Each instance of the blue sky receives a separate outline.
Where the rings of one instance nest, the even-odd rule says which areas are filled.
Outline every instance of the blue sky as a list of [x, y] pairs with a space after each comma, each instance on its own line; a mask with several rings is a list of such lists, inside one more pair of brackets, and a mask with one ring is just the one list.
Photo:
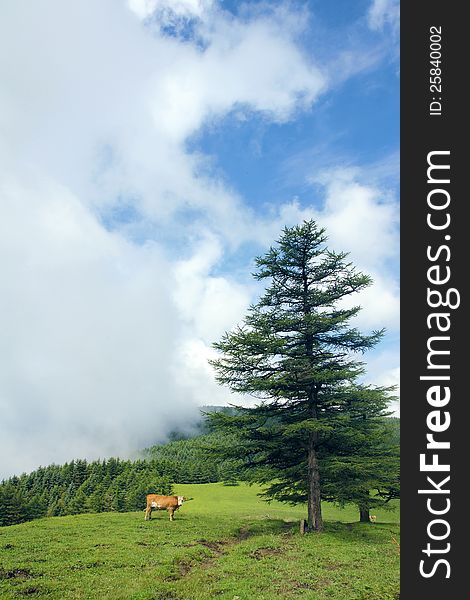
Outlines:
[[[315, 201], [315, 193], [305, 181], [313, 168], [324, 169], [338, 164], [353, 165], [374, 165], [382, 161], [392, 160], [399, 145], [399, 105], [397, 76], [392, 66], [384, 72], [379, 73], [375, 79], [376, 87], [367, 89], [372, 74], [360, 74], [351, 81], [346, 82], [336, 92], [321, 99], [315, 109], [300, 115], [294, 121], [273, 125], [255, 116], [246, 123], [240, 123], [235, 116], [229, 116], [215, 126], [205, 128], [197, 133], [188, 145], [191, 150], [202, 152], [213, 157], [214, 167], [250, 204], [262, 210], [264, 202], [280, 202], [294, 195], [300, 195], [304, 202]], [[398, 181], [395, 174], [394, 186], [398, 187]]]
[[388, 385], [399, 382], [398, 354], [399, 8], [396, 0], [276, 2], [225, 2], [214, 0], [52, 0], [10, 0], [0, 7], [0, 212], [0, 275], [4, 288], [0, 297], [0, 359], [5, 368], [0, 376], [0, 476], [78, 457], [131, 456], [134, 451], [165, 437], [171, 429], [189, 422], [201, 404], [220, 404], [237, 400], [217, 384], [207, 360], [213, 356], [212, 343], [242, 319], [249, 304], [257, 299], [261, 287], [250, 278], [254, 256], [262, 253], [277, 239], [282, 228], [312, 217], [327, 229], [331, 248], [349, 251], [357, 267], [373, 276], [374, 284], [358, 300], [364, 308], [356, 323], [365, 332], [385, 326], [388, 334], [378, 349], [366, 356], [369, 382]]

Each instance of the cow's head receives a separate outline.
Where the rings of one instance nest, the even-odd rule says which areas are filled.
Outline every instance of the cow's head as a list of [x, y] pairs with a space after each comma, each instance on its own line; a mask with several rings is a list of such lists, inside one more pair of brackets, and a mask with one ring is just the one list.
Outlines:
[[178, 502], [178, 506], [181, 506], [186, 499], [184, 496], [177, 496]]

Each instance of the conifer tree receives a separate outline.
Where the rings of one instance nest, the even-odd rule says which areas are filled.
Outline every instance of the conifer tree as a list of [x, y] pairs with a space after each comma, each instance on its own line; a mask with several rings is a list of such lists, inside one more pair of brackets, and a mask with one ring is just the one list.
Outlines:
[[[349, 323], [360, 311], [360, 306], [351, 306], [348, 298], [371, 284], [370, 277], [358, 271], [347, 259], [347, 254], [333, 252], [327, 248], [325, 230], [317, 227], [315, 221], [306, 221], [301, 225], [285, 229], [277, 244], [266, 255], [256, 259], [255, 279], [268, 282], [260, 301], [251, 306], [243, 324], [226, 333], [214, 346], [220, 357], [212, 361], [218, 382], [227, 385], [232, 391], [257, 397], [262, 402], [254, 409], [239, 409], [238, 414], [211, 413], [209, 417], [214, 427], [238, 434], [240, 443], [222, 451], [225, 458], [244, 456], [246, 477], [267, 485], [266, 497], [294, 503], [308, 501], [308, 529], [319, 531], [323, 528], [321, 509], [322, 477], [333, 479], [331, 457], [360, 453], [359, 437], [363, 436], [358, 415], [366, 414], [368, 425], [385, 414], [388, 389], [377, 390], [373, 393], [359, 393], [357, 378], [364, 373], [364, 365], [353, 356], [371, 349], [382, 337], [384, 331], [375, 331], [368, 335], [363, 334]], [[335, 500], [338, 490], [330, 481], [329, 492]]]
[[352, 503], [357, 505], [360, 515], [360, 521], [369, 523], [369, 513], [372, 508], [387, 508], [390, 500], [398, 498], [400, 494], [399, 471], [399, 442], [393, 439], [394, 432], [389, 419], [381, 417], [383, 409], [391, 398], [392, 388], [365, 386], [361, 385], [349, 390], [354, 393], [355, 400], [336, 435], [326, 447], [324, 453], [322, 495], [324, 499], [331, 500], [341, 505]]
[[18, 478], [11, 478], [16, 480], [14, 483], [9, 482], [0, 488], [0, 526], [22, 523], [23, 521], [27, 520], [26, 508], [24, 498], [17, 485]]

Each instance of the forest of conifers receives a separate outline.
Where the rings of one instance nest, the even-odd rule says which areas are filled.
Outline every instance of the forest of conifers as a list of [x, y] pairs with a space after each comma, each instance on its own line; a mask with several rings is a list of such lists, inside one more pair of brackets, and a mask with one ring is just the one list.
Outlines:
[[[207, 448], [219, 442], [220, 434], [206, 432], [204, 422], [196, 424], [198, 434], [185, 439], [175, 439], [165, 444], [153, 446], [141, 452], [138, 460], [123, 460], [116, 458], [91, 461], [77, 459], [65, 464], [41, 467], [31, 473], [12, 477], [0, 483], [0, 526], [15, 524], [45, 516], [58, 516], [88, 512], [123, 511], [139, 510], [145, 508], [145, 498], [148, 493], [171, 494], [173, 483], [206, 483], [224, 481], [228, 483], [236, 483], [236, 464], [227, 462], [217, 464], [207, 453]], [[183, 437], [173, 433], [172, 438]]]
[[[228, 442], [220, 439], [221, 434], [207, 431], [203, 420], [197, 425], [198, 434], [185, 439], [175, 439], [165, 444], [153, 446], [141, 452], [139, 460], [122, 460], [118, 458], [90, 461], [79, 459], [64, 464], [41, 467], [30, 473], [12, 477], [0, 483], [0, 526], [10, 525], [46, 516], [59, 516], [89, 512], [93, 513], [111, 511], [124, 512], [145, 509], [145, 495], [149, 493], [172, 494], [172, 484], [222, 482], [233, 486], [241, 476], [240, 464], [235, 461], [216, 462], [209, 452], [210, 448]], [[399, 435], [399, 420], [392, 418], [389, 423], [394, 423], [397, 440]]]

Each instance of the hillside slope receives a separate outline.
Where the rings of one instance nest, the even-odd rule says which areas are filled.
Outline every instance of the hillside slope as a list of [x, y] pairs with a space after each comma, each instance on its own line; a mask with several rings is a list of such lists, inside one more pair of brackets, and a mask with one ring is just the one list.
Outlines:
[[225, 600], [272, 600], [283, 598], [298, 598], [350, 600], [391, 600], [399, 597], [398, 512], [377, 513], [377, 524], [358, 524], [355, 508], [341, 510], [325, 504], [326, 531], [322, 534], [299, 535], [298, 520], [305, 515], [305, 507], [291, 507], [273, 502], [269, 506], [257, 497], [258, 488], [245, 486], [227, 487], [220, 484], [175, 485], [175, 491], [195, 499], [184, 505], [176, 514], [174, 523], [168, 520], [166, 513], [155, 513], [151, 521], [145, 523], [142, 512], [89, 514], [41, 519], [0, 529], [0, 598], [10, 599], [29, 596], [66, 599], [77, 598], [87, 599], [184, 600], [218, 598]]

